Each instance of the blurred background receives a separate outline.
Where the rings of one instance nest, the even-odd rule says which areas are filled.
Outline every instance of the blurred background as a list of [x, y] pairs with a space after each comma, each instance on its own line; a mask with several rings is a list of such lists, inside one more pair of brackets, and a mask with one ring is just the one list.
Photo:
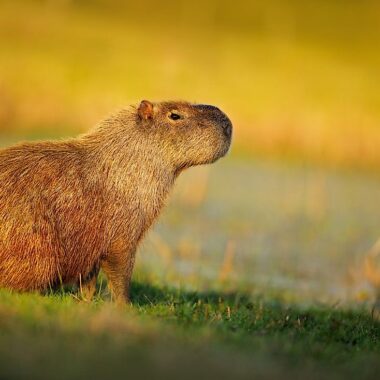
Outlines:
[[255, 293], [274, 295], [289, 301], [312, 302], [354, 302], [372, 300], [380, 286], [380, 270], [378, 266], [380, 227], [380, 90], [380, 3], [375, 0], [294, 0], [238, 1], [214, 0], [171, 1], [71, 0], [0, 0], [0, 146], [6, 146], [20, 140], [73, 136], [88, 129], [112, 111], [140, 100], [180, 99], [217, 105], [229, 115], [235, 125], [233, 150], [229, 156], [211, 167], [193, 169], [182, 176], [165, 214], [141, 248], [138, 264], [139, 271], [170, 284], [198, 289], [220, 287], [243, 288]]

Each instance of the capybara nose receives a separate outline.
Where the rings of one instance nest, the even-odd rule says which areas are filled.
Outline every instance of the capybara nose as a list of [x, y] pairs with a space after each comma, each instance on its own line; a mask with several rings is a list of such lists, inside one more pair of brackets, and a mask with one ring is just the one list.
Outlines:
[[227, 118], [225, 118], [222, 123], [222, 128], [224, 133], [227, 138], [231, 138], [232, 132], [232, 125], [231, 121]]
[[208, 113], [210, 118], [212, 118], [217, 124], [221, 126], [222, 129], [225, 136], [229, 139], [231, 138], [232, 134], [232, 124], [229, 118], [218, 108], [214, 106], [210, 105], [200, 104], [198, 104], [194, 106], [194, 107], [203, 113]]

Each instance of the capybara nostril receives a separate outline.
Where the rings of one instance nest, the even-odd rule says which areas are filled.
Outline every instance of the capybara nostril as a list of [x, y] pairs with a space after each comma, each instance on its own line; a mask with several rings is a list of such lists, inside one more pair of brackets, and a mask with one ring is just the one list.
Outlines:
[[231, 138], [232, 134], [232, 124], [230, 120], [226, 118], [223, 122], [222, 124], [222, 128], [224, 133], [227, 138]]

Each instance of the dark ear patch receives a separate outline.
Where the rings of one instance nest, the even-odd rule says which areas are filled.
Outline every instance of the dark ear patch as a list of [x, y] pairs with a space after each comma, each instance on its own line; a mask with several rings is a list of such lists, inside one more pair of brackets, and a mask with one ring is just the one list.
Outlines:
[[141, 119], [145, 120], [152, 119], [153, 117], [153, 104], [150, 102], [146, 100], [143, 100], [140, 104], [138, 110], [138, 114]]

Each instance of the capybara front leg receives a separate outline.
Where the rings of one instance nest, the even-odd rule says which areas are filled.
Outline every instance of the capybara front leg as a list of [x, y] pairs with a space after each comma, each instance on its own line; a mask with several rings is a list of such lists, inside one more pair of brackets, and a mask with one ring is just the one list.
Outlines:
[[94, 295], [96, 290], [97, 276], [98, 275], [94, 275], [93, 277], [89, 279], [86, 283], [81, 285], [80, 288], [80, 293], [82, 300], [87, 301], [91, 301]]
[[79, 290], [82, 300], [87, 301], [91, 301], [95, 293], [96, 289], [97, 279], [100, 269], [100, 263], [97, 263], [94, 267], [92, 271], [84, 278], [83, 279], [80, 275], [79, 282]]
[[135, 259], [135, 250], [124, 249], [119, 244], [115, 244], [110, 251], [106, 258], [103, 260], [101, 265], [102, 269], [107, 276], [109, 288], [111, 292], [112, 300], [122, 304], [130, 302], [129, 294], [129, 290]]

